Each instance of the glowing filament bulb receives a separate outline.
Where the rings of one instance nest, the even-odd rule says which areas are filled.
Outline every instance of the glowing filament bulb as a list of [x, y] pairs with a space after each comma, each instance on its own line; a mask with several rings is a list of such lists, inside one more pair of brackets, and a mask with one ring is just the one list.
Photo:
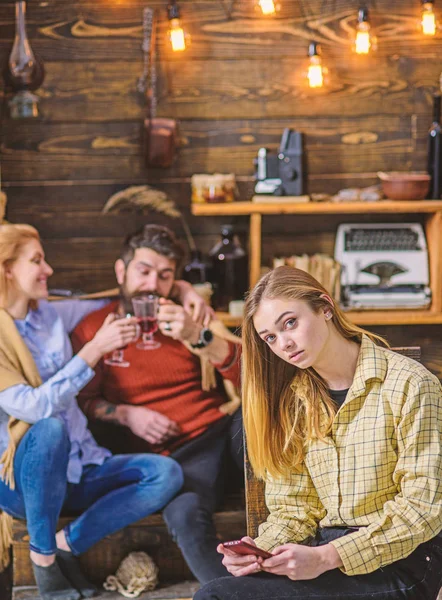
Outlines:
[[307, 73], [307, 77], [309, 84], [309, 88], [318, 88], [323, 87], [324, 83], [324, 75], [326, 70], [323, 66], [322, 61], [320, 54], [320, 49], [319, 45], [315, 42], [311, 42], [309, 46], [308, 54], [309, 58], [309, 63]]
[[259, 2], [258, 3], [261, 9], [263, 14], [266, 15], [275, 14], [276, 10], [274, 0], [259, 0]]
[[172, 19], [170, 22], [169, 38], [170, 38], [172, 49], [174, 51], [183, 51], [186, 49], [186, 45], [184, 32], [181, 26], [179, 19]]
[[371, 46], [371, 43], [369, 31], [358, 31], [356, 35], [355, 45], [355, 49], [356, 53], [361, 54], [368, 54]]
[[435, 15], [433, 9], [433, 2], [424, 2], [422, 10], [422, 18], [421, 22], [422, 28], [422, 32], [426, 35], [436, 35], [436, 22]]
[[318, 56], [311, 57], [307, 75], [309, 83], [310, 88], [317, 88], [322, 87], [324, 83], [323, 70], [320, 57]]
[[356, 31], [356, 35], [354, 43], [354, 49], [357, 54], [368, 54], [373, 45], [372, 41], [372, 37], [370, 31], [370, 26], [368, 12], [367, 8], [360, 8], [358, 14], [358, 23]]

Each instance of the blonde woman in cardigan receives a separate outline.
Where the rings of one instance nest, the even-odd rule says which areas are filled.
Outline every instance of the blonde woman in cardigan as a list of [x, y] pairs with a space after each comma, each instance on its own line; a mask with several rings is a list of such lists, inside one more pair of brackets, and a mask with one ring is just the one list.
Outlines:
[[436, 600], [442, 581], [442, 458], [442, 390], [438, 379], [417, 362], [386, 349], [382, 339], [353, 325], [316, 279], [298, 269], [279, 267], [262, 278], [247, 298], [243, 328], [243, 408], [248, 452], [255, 474], [266, 482], [266, 502], [270, 513], [255, 540], [245, 537], [246, 541], [273, 554], [265, 560], [253, 553], [243, 557], [220, 545], [224, 565], [234, 577], [218, 579], [197, 592], [195, 600], [264, 600]]
[[[81, 574], [76, 557], [102, 538], [163, 507], [179, 490], [183, 482], [181, 468], [169, 457], [146, 455], [111, 456], [110, 452], [98, 446], [87, 428], [87, 422], [76, 401], [77, 392], [94, 376], [93, 368], [102, 356], [133, 341], [136, 336], [136, 324], [133, 318], [117, 320], [110, 314], [92, 340], [73, 357], [68, 334], [89, 307], [57, 311], [47, 300], [47, 280], [53, 271], [46, 261], [37, 231], [27, 225], [1, 225], [0, 234], [0, 448], [3, 471], [0, 483], [0, 545], [3, 567], [7, 562], [7, 553], [10, 536], [11, 516], [26, 519], [30, 537], [30, 553], [37, 584], [42, 600], [76, 600], [94, 595], [95, 589]], [[63, 508], [80, 515], [64, 529], [56, 532], [57, 520]]]

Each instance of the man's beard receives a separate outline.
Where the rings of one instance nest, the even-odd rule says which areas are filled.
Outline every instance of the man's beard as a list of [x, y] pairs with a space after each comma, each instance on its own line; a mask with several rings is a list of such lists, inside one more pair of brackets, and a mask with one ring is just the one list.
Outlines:
[[133, 296], [128, 294], [125, 288], [124, 284], [120, 286], [120, 305], [125, 315], [129, 315], [127, 314], [133, 315], [134, 311], [133, 312], [132, 298]]

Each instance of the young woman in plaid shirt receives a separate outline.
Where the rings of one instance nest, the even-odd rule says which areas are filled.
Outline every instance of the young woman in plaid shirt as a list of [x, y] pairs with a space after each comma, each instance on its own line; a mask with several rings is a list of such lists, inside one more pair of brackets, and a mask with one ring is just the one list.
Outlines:
[[274, 555], [266, 560], [254, 555], [242, 556], [219, 545], [224, 565], [233, 576], [212, 581], [198, 592], [194, 600], [327, 599], [352, 600], [435, 600], [442, 583], [442, 497], [442, 390], [438, 379], [417, 362], [386, 349], [383, 339], [352, 324], [315, 279], [299, 269], [280, 267], [260, 279], [247, 300], [243, 329], [244, 418], [249, 456], [256, 475], [266, 480], [266, 500], [270, 515], [260, 527], [257, 539], [242, 538]]

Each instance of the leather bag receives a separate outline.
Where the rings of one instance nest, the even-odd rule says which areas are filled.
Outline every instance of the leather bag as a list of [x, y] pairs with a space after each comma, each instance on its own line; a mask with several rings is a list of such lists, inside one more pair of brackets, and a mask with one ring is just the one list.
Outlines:
[[144, 122], [144, 145], [146, 165], [150, 167], [168, 168], [173, 164], [179, 141], [178, 125], [176, 119], [156, 117], [157, 99], [156, 43], [156, 21], [154, 11], [147, 7], [143, 13], [143, 23], [144, 35], [143, 50], [145, 54], [145, 71], [147, 110], [147, 116]]

